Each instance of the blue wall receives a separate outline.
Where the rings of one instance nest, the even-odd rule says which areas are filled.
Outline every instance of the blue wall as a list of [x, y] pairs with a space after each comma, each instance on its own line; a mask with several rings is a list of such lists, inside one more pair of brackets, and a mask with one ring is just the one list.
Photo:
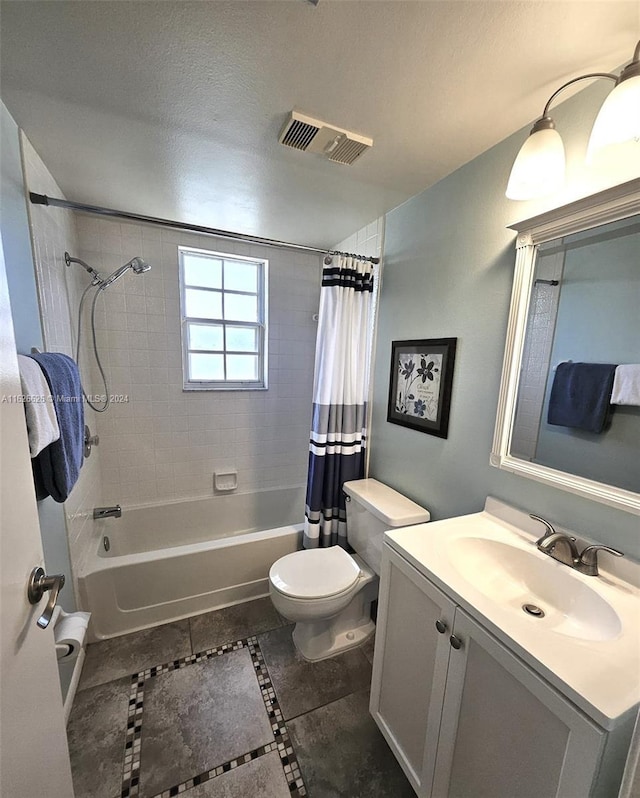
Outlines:
[[[603, 96], [601, 89], [589, 89], [560, 106], [554, 115], [567, 147], [569, 183], [563, 196], [544, 203], [514, 203], [503, 197], [511, 164], [528, 131], [516, 133], [386, 216], [384, 264], [375, 366], [371, 440], [371, 474], [428, 507], [435, 520], [481, 510], [489, 494], [627, 552], [640, 558], [640, 528], [638, 517], [489, 466], [515, 261], [515, 235], [506, 225], [570, 200], [572, 191], [587, 194], [605, 187], [607, 176], [587, 174], [583, 162], [588, 133]], [[448, 440], [444, 440], [386, 422], [391, 340], [458, 337]]]

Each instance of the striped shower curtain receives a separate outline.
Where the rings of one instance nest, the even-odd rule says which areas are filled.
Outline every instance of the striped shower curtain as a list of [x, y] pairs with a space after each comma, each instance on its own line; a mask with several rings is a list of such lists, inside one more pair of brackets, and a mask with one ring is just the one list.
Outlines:
[[366, 404], [368, 394], [372, 323], [374, 268], [372, 262], [346, 256], [334, 255], [323, 271], [315, 360], [313, 405], [305, 518], [304, 548], [312, 548], [339, 545], [346, 547], [346, 524], [345, 501], [341, 486], [345, 481], [362, 478], [364, 474], [365, 458]]

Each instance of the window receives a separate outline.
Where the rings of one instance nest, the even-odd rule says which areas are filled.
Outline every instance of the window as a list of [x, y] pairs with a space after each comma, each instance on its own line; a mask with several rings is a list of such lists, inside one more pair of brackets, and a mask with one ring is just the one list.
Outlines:
[[267, 387], [266, 352], [266, 311], [267, 261], [179, 246], [184, 384], [184, 390], [263, 389]]

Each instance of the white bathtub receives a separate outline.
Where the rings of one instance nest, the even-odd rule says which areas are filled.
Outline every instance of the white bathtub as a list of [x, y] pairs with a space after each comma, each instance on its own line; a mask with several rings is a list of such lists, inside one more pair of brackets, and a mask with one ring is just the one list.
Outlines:
[[[268, 570], [276, 559], [300, 548], [305, 494], [303, 486], [179, 502], [122, 510], [122, 518], [102, 520], [100, 539], [95, 553], [77, 577], [82, 608], [92, 613], [91, 640], [104, 639], [223, 607], [246, 600], [268, 595]], [[105, 550], [103, 536], [109, 538], [109, 551]]]

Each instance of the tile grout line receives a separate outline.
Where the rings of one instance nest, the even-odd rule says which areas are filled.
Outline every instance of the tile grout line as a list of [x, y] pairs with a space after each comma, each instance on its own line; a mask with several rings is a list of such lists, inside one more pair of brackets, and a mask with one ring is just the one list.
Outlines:
[[191, 621], [191, 617], [190, 617], [186, 619], [188, 624], [189, 634], [190, 650], [192, 654], [197, 653], [194, 651], [193, 638], [193, 633]]
[[350, 696], [355, 695], [361, 692], [370, 692], [370, 684], [369, 686], [361, 687], [329, 700], [312, 708], [287, 718], [287, 722], [293, 721], [317, 711], [318, 710], [328, 707]]
[[235, 651], [245, 649], [249, 651], [257, 680], [269, 719], [274, 741], [226, 762], [159, 793], [152, 798], [170, 798], [270, 752], [277, 750], [291, 797], [302, 798], [308, 794], [302, 776], [300, 768], [266, 664], [256, 636], [251, 636], [147, 669], [131, 676], [131, 684], [124, 753], [121, 798], [133, 798], [139, 794], [141, 742], [144, 701], [144, 689], [146, 681], [159, 675], [173, 671]]

